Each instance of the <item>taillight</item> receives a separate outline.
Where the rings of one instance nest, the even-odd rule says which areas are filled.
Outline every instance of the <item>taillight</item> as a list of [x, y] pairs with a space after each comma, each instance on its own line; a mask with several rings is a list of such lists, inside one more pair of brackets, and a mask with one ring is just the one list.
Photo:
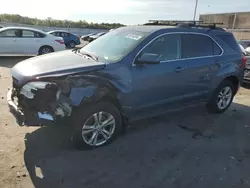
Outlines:
[[242, 68], [246, 68], [247, 59], [244, 55], [242, 58], [242, 65], [241, 66]]
[[54, 40], [57, 42], [61, 44], [64, 44], [64, 41], [62, 40]]

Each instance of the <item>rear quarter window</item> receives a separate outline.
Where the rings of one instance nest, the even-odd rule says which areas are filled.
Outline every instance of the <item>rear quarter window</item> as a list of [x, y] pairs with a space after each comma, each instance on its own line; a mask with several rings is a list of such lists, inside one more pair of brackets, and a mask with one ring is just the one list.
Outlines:
[[237, 52], [241, 53], [241, 50], [237, 42], [232, 34], [226, 34], [222, 35], [217, 35], [217, 37], [219, 37], [222, 41], [228, 45], [228, 47], [229, 47], [233, 50]]

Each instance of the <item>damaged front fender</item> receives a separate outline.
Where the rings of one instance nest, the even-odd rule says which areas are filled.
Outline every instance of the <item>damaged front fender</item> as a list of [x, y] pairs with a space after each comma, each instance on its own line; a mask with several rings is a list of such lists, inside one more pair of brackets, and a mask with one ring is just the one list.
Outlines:
[[78, 106], [82, 103], [86, 101], [96, 102], [102, 98], [102, 97], [107, 96], [116, 97], [116, 89], [112, 86], [113, 85], [106, 80], [105, 80], [101, 77], [90, 75], [84, 75], [86, 76], [70, 78], [74, 80], [71, 83], [71, 89], [69, 94], [69, 98], [72, 106]]
[[88, 98], [93, 97], [97, 89], [97, 87], [95, 86], [86, 86], [88, 87], [84, 87], [72, 88], [70, 94], [69, 99], [70, 97], [71, 103], [74, 106], [78, 106], [82, 103], [81, 102]]

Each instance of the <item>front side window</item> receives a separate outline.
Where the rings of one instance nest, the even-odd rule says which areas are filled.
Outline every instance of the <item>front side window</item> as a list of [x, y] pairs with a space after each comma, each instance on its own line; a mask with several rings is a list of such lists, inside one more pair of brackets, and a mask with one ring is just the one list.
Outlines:
[[181, 55], [181, 36], [178, 34], [168, 34], [166, 35], [156, 39], [151, 43], [142, 51], [142, 56], [143, 54], [145, 58], [145, 55], [149, 54], [148, 57], [150, 57], [154, 56], [155, 60], [160, 61], [168, 61], [173, 60], [180, 59]]
[[109, 63], [113, 63], [118, 61], [124, 57], [130, 52], [150, 34], [151, 33], [125, 29], [118, 29], [116, 30], [108, 33], [90, 43], [82, 48], [81, 48], [80, 52], [85, 53], [89, 53], [94, 55], [99, 58], [100, 61], [103, 61]]
[[18, 29], [8, 29], [10, 30], [5, 30], [0, 33], [0, 37], [21, 37], [22, 35], [22, 31]]

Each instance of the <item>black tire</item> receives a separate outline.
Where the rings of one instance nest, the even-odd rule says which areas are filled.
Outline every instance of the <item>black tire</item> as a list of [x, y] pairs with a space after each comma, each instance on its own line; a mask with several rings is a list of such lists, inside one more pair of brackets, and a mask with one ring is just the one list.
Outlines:
[[70, 41], [69, 46], [68, 44], [69, 48], [75, 48], [76, 44], [74, 41]]
[[[82, 150], [87, 149], [91, 149], [103, 146], [112, 142], [113, 141], [121, 134], [122, 130], [122, 123], [121, 114], [118, 110], [113, 104], [105, 102], [99, 102], [99, 103], [86, 106], [86, 105], [83, 106], [76, 110], [73, 115], [73, 120], [75, 128], [73, 135], [73, 143], [75, 148], [78, 149]], [[100, 112], [111, 114], [115, 121], [115, 127], [113, 133], [109, 139], [107, 141], [100, 145], [91, 145], [86, 142], [84, 136], [82, 136], [82, 132], [83, 126], [94, 114]], [[92, 132], [91, 131], [89, 137], [92, 137], [94, 133]], [[104, 138], [99, 132], [99, 135]]]
[[[235, 85], [230, 81], [228, 80], [224, 80], [215, 91], [211, 99], [207, 105], [209, 111], [213, 113], [222, 113], [226, 111], [230, 106], [232, 102], [235, 95], [236, 91]], [[223, 89], [230, 87], [232, 93], [231, 98], [225, 103], [229, 102], [228, 103], [224, 108], [219, 108], [219, 96]]]
[[50, 46], [44, 46], [40, 47], [40, 48], [38, 52], [39, 55], [41, 55], [54, 52], [54, 49]]

